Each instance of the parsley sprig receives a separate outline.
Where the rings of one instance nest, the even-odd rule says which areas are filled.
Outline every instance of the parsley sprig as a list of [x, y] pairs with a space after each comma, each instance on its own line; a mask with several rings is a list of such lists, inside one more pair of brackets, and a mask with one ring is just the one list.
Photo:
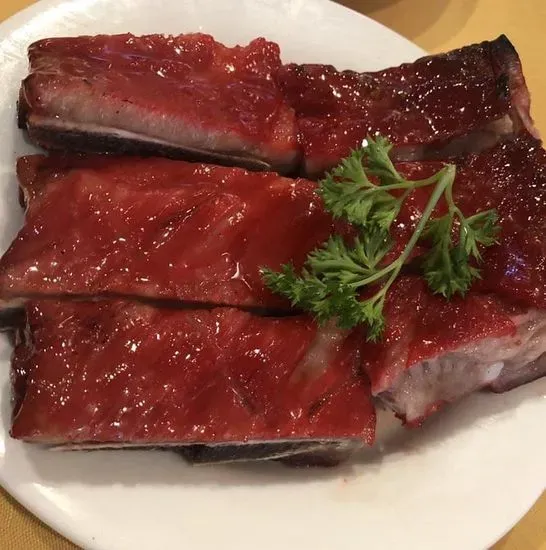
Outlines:
[[[481, 262], [480, 247], [492, 246], [499, 232], [496, 210], [483, 211], [466, 218], [454, 202], [452, 191], [455, 179], [455, 165], [447, 165], [427, 179], [411, 181], [404, 178], [396, 169], [389, 157], [391, 145], [387, 139], [380, 137], [367, 139], [367, 145], [353, 152], [319, 182], [317, 191], [323, 200], [326, 209], [336, 218], [345, 219], [357, 229], [357, 235], [350, 244], [340, 235], [334, 234], [322, 245], [309, 253], [303, 269], [299, 275], [292, 264], [283, 265], [279, 273], [263, 267], [262, 274], [268, 287], [289, 299], [294, 306], [312, 313], [321, 324], [335, 317], [340, 328], [351, 328], [362, 323], [368, 326], [368, 338], [373, 341], [381, 337], [385, 323], [383, 310], [387, 294], [420, 239], [430, 242], [430, 247], [421, 260], [423, 275], [432, 291], [450, 299], [456, 293], [464, 295], [479, 275], [479, 269], [470, 261]], [[418, 187], [433, 187], [427, 204], [409, 240], [398, 257], [388, 263], [384, 261], [392, 246], [390, 229], [408, 196]], [[431, 217], [441, 196], [445, 197], [448, 209], [446, 214], [437, 218]], [[460, 225], [458, 242], [453, 239], [453, 227], [456, 222]]]

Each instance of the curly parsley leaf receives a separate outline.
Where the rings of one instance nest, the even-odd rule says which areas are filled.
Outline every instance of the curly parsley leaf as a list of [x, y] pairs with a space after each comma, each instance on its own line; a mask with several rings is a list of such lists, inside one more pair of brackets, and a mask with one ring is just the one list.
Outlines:
[[[274, 292], [286, 297], [293, 306], [312, 313], [320, 324], [334, 317], [341, 328], [351, 328], [362, 323], [368, 327], [368, 339], [375, 340], [380, 338], [385, 326], [383, 310], [387, 293], [419, 240], [425, 238], [431, 245], [421, 262], [424, 277], [432, 291], [450, 298], [455, 294], [465, 294], [479, 274], [479, 269], [471, 263], [481, 261], [480, 248], [495, 244], [499, 231], [496, 211], [488, 210], [466, 218], [453, 201], [452, 190], [455, 179], [455, 166], [447, 165], [427, 179], [414, 181], [406, 180], [396, 169], [389, 156], [391, 145], [387, 139], [380, 136], [374, 139], [369, 137], [366, 146], [354, 151], [319, 182], [317, 193], [322, 197], [326, 209], [336, 218], [345, 219], [360, 232], [350, 243], [340, 235], [334, 234], [324, 243], [308, 254], [304, 267], [299, 274], [291, 264], [283, 265], [279, 273], [267, 268], [262, 269], [262, 275], [267, 286]], [[429, 200], [407, 244], [399, 256], [387, 264], [385, 260], [392, 244], [389, 231], [407, 197], [415, 188], [433, 186]], [[448, 213], [438, 218], [432, 218], [433, 211], [443, 195], [448, 205]], [[458, 242], [453, 241], [453, 227], [456, 219], [460, 225]]]

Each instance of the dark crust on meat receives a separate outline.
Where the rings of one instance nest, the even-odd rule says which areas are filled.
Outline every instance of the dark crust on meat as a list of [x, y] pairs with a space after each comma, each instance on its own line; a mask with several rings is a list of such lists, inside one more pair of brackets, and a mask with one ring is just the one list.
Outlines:
[[32, 341], [28, 329], [26, 315], [24, 310], [22, 314], [17, 320], [18, 325], [13, 325], [13, 329], [10, 334], [14, 351], [12, 355], [12, 361], [10, 373], [12, 388], [12, 420], [16, 417], [22, 405], [27, 389], [27, 383], [28, 373], [26, 369], [19, 368], [23, 362], [17, 362], [18, 353], [14, 352], [19, 348], [22, 348], [22, 352], [18, 355], [24, 357], [27, 354], [32, 352]]
[[362, 448], [362, 442], [348, 439], [349, 440], [321, 441], [316, 440], [304, 441], [289, 441], [260, 443], [256, 442], [214, 445], [199, 444], [182, 447], [176, 450], [185, 460], [192, 464], [208, 464], [245, 461], [268, 460], [277, 460], [292, 466], [305, 467], [313, 466], [326, 467], [335, 466], [349, 458], [355, 450]]
[[184, 160], [192, 162], [204, 162], [213, 163], [224, 166], [237, 166], [256, 171], [266, 171], [271, 170], [271, 166], [265, 162], [255, 159], [180, 147], [117, 136], [105, 133], [92, 133], [69, 128], [62, 129], [55, 125], [50, 125], [46, 123], [33, 123], [32, 116], [28, 117], [24, 101], [19, 100], [19, 121], [26, 121], [26, 125], [31, 141], [48, 150], [70, 150], [83, 153], [110, 153], [122, 155], [143, 156], [161, 156], [177, 160]]
[[137, 443], [128, 445], [117, 443], [90, 443], [72, 444], [51, 442], [42, 444], [44, 448], [56, 452], [85, 451], [89, 452], [108, 449], [168, 451], [176, 453], [191, 465], [208, 465], [255, 461], [276, 461], [291, 467], [334, 467], [346, 461], [363, 446], [361, 442], [353, 440], [319, 441], [306, 441], [258, 442], [253, 441], [247, 442], [211, 445], [201, 444], [192, 444], [186, 445], [170, 444], [166, 445]]
[[24, 324], [25, 320], [25, 313], [23, 307], [15, 307], [11, 308], [0, 309], [0, 331], [9, 331], [16, 328], [20, 327]]
[[498, 73], [498, 82], [499, 92], [504, 94], [510, 97], [511, 107], [511, 116], [514, 126], [515, 135], [525, 128], [533, 137], [539, 139], [540, 135], [535, 125], [530, 113], [531, 98], [523, 73], [521, 60], [516, 49], [507, 36], [503, 34], [493, 41], [488, 44], [491, 57], [491, 61], [493, 66]]
[[23, 130], [27, 128], [27, 124], [28, 116], [30, 112], [30, 106], [26, 98], [25, 89], [25, 81], [23, 81], [20, 89], [19, 96], [17, 104], [17, 120], [18, 128], [23, 129]]
[[315, 449], [309, 452], [294, 454], [284, 458], [278, 459], [278, 461], [288, 466], [297, 468], [318, 467], [336, 467], [350, 459], [355, 452], [362, 448], [362, 443], [356, 443], [351, 446], [341, 447], [334, 444], [323, 444], [321, 448]]
[[[219, 307], [233, 307], [226, 303], [204, 302], [185, 300], [180, 300], [176, 298], [154, 298], [132, 294], [125, 294], [110, 292], [105, 292], [98, 294], [89, 295], [77, 294], [49, 294], [47, 299], [67, 300], [71, 302], [78, 301], [95, 301], [122, 299], [149, 305], [157, 308], [183, 310], [187, 309], [196, 310], [209, 310]], [[3, 327], [8, 329], [13, 328], [15, 320], [24, 319], [24, 309], [26, 301], [33, 299], [42, 299], [42, 294], [31, 294], [4, 301], [0, 300], [0, 331]], [[237, 309], [251, 313], [256, 316], [277, 318], [290, 317], [301, 315], [301, 311], [293, 308], [274, 308], [239, 305]]]

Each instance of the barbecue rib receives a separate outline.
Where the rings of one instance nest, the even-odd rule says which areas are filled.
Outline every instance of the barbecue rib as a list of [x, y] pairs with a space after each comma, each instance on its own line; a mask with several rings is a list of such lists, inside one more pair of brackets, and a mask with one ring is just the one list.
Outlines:
[[495, 391], [504, 391], [546, 375], [546, 310], [510, 307], [494, 296], [470, 294], [463, 299], [456, 298], [448, 301], [441, 297], [431, 295], [422, 279], [406, 277], [398, 281], [390, 292], [385, 308], [387, 327], [384, 340], [380, 343], [366, 343], [362, 349], [364, 368], [370, 378], [373, 395], [377, 396], [410, 426], [418, 425], [428, 416], [445, 404], [456, 400], [476, 390], [489, 387]]
[[[385, 313], [388, 325], [385, 341], [380, 344], [368, 344], [363, 352], [367, 371], [372, 383], [372, 393], [378, 396], [410, 425], [416, 425], [442, 405], [481, 388], [504, 391], [546, 375], [546, 211], [546, 154], [537, 140], [526, 134], [497, 145], [488, 151], [456, 159], [457, 171], [453, 194], [455, 202], [467, 216], [491, 208], [497, 208], [501, 230], [497, 244], [482, 251], [481, 278], [466, 297], [449, 301], [429, 294], [422, 280], [410, 279], [399, 281], [388, 297]], [[394, 231], [399, 247], [409, 239], [429, 197], [429, 191], [423, 188], [415, 191], [408, 199], [398, 217]], [[416, 179], [429, 176], [442, 166], [437, 162], [398, 164], [400, 171]], [[436, 215], [442, 214], [446, 204], [440, 204]]]
[[335, 165], [369, 135], [379, 133], [389, 138], [397, 146], [394, 152], [398, 160], [417, 160], [455, 156], [468, 151], [478, 151], [494, 144], [500, 137], [513, 134], [524, 128], [538, 136], [529, 112], [530, 98], [517, 53], [505, 35], [493, 41], [474, 45], [447, 53], [423, 58], [415, 62], [373, 73], [339, 72], [332, 66], [287, 64], [278, 73], [279, 84], [297, 114], [304, 154], [304, 173], [313, 178]]
[[[8, 306], [10, 301], [35, 295], [92, 295], [117, 294], [225, 305], [289, 309], [290, 305], [264, 288], [258, 268], [265, 265], [277, 270], [281, 264], [292, 260], [299, 268], [310, 250], [324, 241], [334, 228], [331, 217], [323, 210], [312, 181], [286, 179], [275, 175], [161, 159], [75, 158], [32, 156], [19, 160], [18, 173], [28, 207], [25, 226], [0, 262], [0, 299]], [[533, 138], [525, 136], [501, 144], [483, 153], [459, 159], [453, 196], [466, 216], [490, 208], [498, 209], [501, 232], [498, 244], [483, 251], [482, 278], [474, 288], [526, 306], [546, 310], [546, 153]], [[399, 250], [408, 240], [429, 196], [430, 188], [420, 188], [409, 197], [392, 230]], [[441, 168], [440, 162], [400, 163], [401, 172], [412, 177], [424, 177]], [[347, 232], [347, 228], [338, 224], [336, 231]]]
[[30, 73], [22, 85], [19, 103], [19, 125], [28, 129], [30, 140], [48, 149], [128, 153], [144, 155], [154, 154], [234, 165], [257, 169], [272, 168], [280, 172], [290, 172], [300, 160], [295, 115], [283, 98], [272, 77], [281, 65], [278, 45], [259, 37], [247, 46], [228, 48], [204, 33], [175, 36], [153, 35], [138, 37], [125, 35], [43, 39], [29, 47]]
[[320, 329], [306, 316], [279, 319], [259, 317], [233, 309], [195, 310], [157, 309], [149, 306], [121, 301], [76, 302], [39, 301], [28, 304], [26, 329], [21, 331], [12, 361], [15, 401], [11, 434], [17, 439], [71, 449], [128, 446], [191, 446], [186, 453], [197, 457], [208, 449], [209, 460], [217, 460], [210, 446], [226, 446], [230, 459], [277, 458], [303, 453], [350, 451], [374, 442], [375, 417], [367, 380], [360, 372], [359, 337], [333, 328]]
[[397, 145], [396, 154], [399, 160], [444, 157], [491, 147], [501, 136], [511, 135], [525, 128], [537, 137], [529, 112], [530, 100], [518, 55], [506, 36], [375, 73], [339, 72], [329, 65], [281, 65], [278, 45], [260, 38], [243, 47], [228, 48], [207, 35], [192, 34], [169, 37], [154, 35], [138, 37], [126, 35], [44, 39], [29, 46], [30, 74], [22, 83], [19, 104], [19, 122], [34, 143], [49, 149], [160, 155], [261, 169], [272, 168], [284, 174], [298, 169], [303, 147], [305, 173], [314, 177], [336, 164], [369, 134], [380, 133], [389, 137]]
[[250, 172], [241, 169], [195, 164], [158, 158], [150, 159], [99, 157], [66, 159], [31, 156], [19, 160], [18, 171], [27, 206], [25, 226], [0, 262], [0, 300], [8, 301], [33, 295], [100, 295], [111, 294], [181, 300], [214, 304], [289, 309], [289, 304], [264, 286], [260, 273], [260, 266], [278, 267], [289, 260], [301, 265], [309, 251], [327, 238], [333, 227], [332, 219], [323, 209], [313, 182], [287, 179], [272, 173]]
[[[538, 141], [524, 133], [512, 140], [507, 140], [484, 152], [454, 159], [457, 169], [453, 193], [454, 201], [466, 216], [492, 208], [496, 209], [499, 216], [498, 224], [501, 228], [497, 244], [482, 251], [483, 261], [480, 265], [481, 279], [474, 285], [474, 290], [496, 294], [508, 301], [515, 301], [526, 306], [546, 309], [546, 205], [546, 153]], [[408, 197], [398, 217], [393, 231], [399, 247], [410, 238], [430, 196], [430, 188], [417, 189]], [[427, 177], [439, 170], [443, 164], [437, 162], [399, 163], [396, 167], [404, 174], [416, 179]], [[445, 212], [447, 206], [441, 201], [434, 216], [439, 216]]]

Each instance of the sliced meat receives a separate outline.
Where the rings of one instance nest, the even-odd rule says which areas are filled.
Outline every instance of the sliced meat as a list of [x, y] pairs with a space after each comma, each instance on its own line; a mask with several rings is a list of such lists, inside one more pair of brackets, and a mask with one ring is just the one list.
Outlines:
[[289, 455], [340, 448], [351, 451], [374, 441], [375, 416], [367, 380], [360, 370], [360, 341], [356, 333], [344, 333], [331, 328], [319, 329], [310, 318], [302, 316], [280, 319], [259, 317], [233, 309], [197, 310], [160, 309], [123, 301], [73, 302], [40, 301], [27, 304], [27, 328], [22, 331], [13, 355], [12, 376], [15, 397], [11, 433], [17, 439], [71, 449], [128, 446], [189, 446], [186, 456], [216, 444], [231, 452], [231, 458], [280, 458]]
[[[453, 193], [455, 201], [467, 217], [493, 207], [498, 211], [501, 230], [497, 244], [482, 251], [483, 261], [480, 265], [482, 279], [473, 287], [475, 291], [494, 293], [508, 301], [514, 301], [525, 306], [546, 309], [546, 203], [546, 153], [538, 141], [525, 134], [504, 142], [487, 151], [455, 159], [457, 170]], [[394, 229], [399, 247], [409, 239], [428, 201], [431, 188], [422, 188], [414, 191], [407, 200], [397, 219], [397, 224]], [[423, 178], [439, 170], [441, 163], [400, 163], [399, 170], [415, 179]], [[434, 215], [440, 215], [446, 211], [446, 205], [441, 202]]]
[[81, 158], [49, 158], [37, 155], [21, 159], [17, 168], [28, 206], [25, 225], [0, 262], [0, 298], [6, 303], [21, 297], [65, 294], [87, 296], [110, 294], [181, 300], [214, 304], [288, 309], [290, 305], [264, 287], [260, 271], [262, 265], [277, 269], [285, 262], [303, 263], [308, 252], [326, 239], [333, 229], [332, 219], [323, 209], [313, 182], [284, 178], [272, 173], [263, 173], [156, 158], [152, 159], [103, 157]]
[[[258, 269], [264, 265], [274, 269], [291, 260], [299, 268], [310, 251], [325, 240], [334, 229], [347, 234], [348, 227], [333, 223], [315, 192], [315, 183], [305, 180], [289, 180], [275, 175], [158, 159], [74, 158], [32, 156], [21, 159], [17, 169], [28, 207], [25, 226], [0, 263], [0, 298], [7, 302], [31, 295], [65, 294], [90, 295], [110, 293], [226, 305], [287, 309], [290, 305], [265, 289]], [[467, 216], [493, 207], [498, 210], [501, 232], [497, 244], [482, 251], [481, 278], [473, 290], [496, 295], [526, 307], [546, 309], [546, 179], [546, 154], [535, 139], [525, 134], [482, 153], [456, 159], [457, 171], [453, 197]], [[393, 229], [396, 245], [393, 253], [400, 252], [410, 237], [430, 196], [430, 188], [418, 188], [408, 198]], [[399, 170], [409, 178], [424, 178], [441, 169], [442, 162], [398, 163]], [[447, 207], [441, 202], [434, 215], [441, 215]], [[419, 254], [426, 250], [426, 243], [421, 243]]]
[[528, 382], [546, 374], [543, 363], [546, 350], [546, 311], [535, 309], [520, 309], [509, 306], [494, 296], [470, 294], [463, 299], [446, 300], [429, 292], [422, 279], [406, 277], [396, 283], [387, 300], [385, 311], [387, 326], [384, 340], [380, 343], [366, 343], [362, 351], [364, 368], [370, 377], [373, 395], [377, 396], [410, 426], [418, 425], [428, 416], [443, 406], [479, 389], [488, 387], [500, 391]]
[[351, 71], [338, 71], [333, 66], [288, 64], [279, 71], [278, 81], [286, 96], [296, 110], [304, 152], [304, 172], [311, 177], [318, 176], [336, 164], [369, 135], [381, 134], [390, 138], [396, 146], [394, 153], [399, 160], [416, 160], [454, 156], [469, 151], [481, 150], [494, 144], [500, 137], [513, 134], [524, 128], [538, 136], [529, 113], [530, 99], [517, 52], [504, 35], [497, 40], [469, 46], [443, 54], [425, 57], [412, 63], [374, 73], [358, 73]]
[[31, 141], [48, 149], [127, 153], [143, 155], [160, 154], [171, 157], [241, 166], [257, 169], [272, 168], [281, 172], [291, 172], [300, 159], [295, 116], [272, 78], [281, 65], [278, 45], [259, 37], [246, 46], [227, 47], [205, 34], [135, 36], [125, 35], [43, 39], [29, 47], [30, 73], [22, 84], [19, 105], [19, 125], [28, 130]]

